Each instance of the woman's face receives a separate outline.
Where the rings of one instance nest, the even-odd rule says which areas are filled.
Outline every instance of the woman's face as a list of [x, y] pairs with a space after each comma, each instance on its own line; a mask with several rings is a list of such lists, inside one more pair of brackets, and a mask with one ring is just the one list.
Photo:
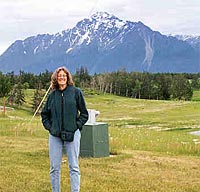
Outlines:
[[59, 86], [63, 86], [67, 85], [67, 74], [62, 70], [58, 72], [57, 79]]

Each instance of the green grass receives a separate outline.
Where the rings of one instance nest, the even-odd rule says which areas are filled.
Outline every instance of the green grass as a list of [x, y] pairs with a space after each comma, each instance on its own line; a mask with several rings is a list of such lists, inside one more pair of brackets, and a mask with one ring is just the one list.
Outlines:
[[[200, 117], [199, 113], [200, 105], [198, 101], [200, 94], [196, 93], [194, 100], [189, 102], [181, 101], [138, 100], [110, 95], [86, 95], [87, 108], [99, 110], [101, 114], [96, 120], [109, 123], [109, 139], [110, 157], [102, 158], [80, 158], [81, 178], [81, 192], [100, 192], [104, 191], [109, 192], [142, 192], [164, 192], [168, 191], [173, 192], [196, 192], [200, 191], [200, 136], [191, 135], [190, 132], [200, 130]], [[26, 192], [51, 191], [49, 176], [48, 139], [48, 134], [42, 127], [40, 116], [36, 116], [31, 122], [32, 115], [31, 108], [31, 98], [33, 94], [33, 90], [26, 90], [26, 104], [12, 111], [7, 111], [6, 115], [0, 114], [0, 191], [5, 192]], [[69, 183], [69, 175], [67, 163], [63, 163], [61, 177], [62, 191], [70, 191]], [[62, 158], [66, 161], [66, 156]]]

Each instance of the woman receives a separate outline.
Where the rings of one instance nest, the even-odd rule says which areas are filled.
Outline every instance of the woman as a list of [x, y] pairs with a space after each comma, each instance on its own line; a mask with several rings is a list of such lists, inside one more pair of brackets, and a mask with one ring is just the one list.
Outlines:
[[53, 91], [49, 95], [41, 113], [42, 121], [44, 128], [49, 131], [49, 145], [50, 167], [50, 175], [52, 187], [52, 192], [60, 192], [60, 173], [62, 158], [62, 150], [64, 145], [68, 158], [68, 162], [70, 173], [71, 192], [80, 192], [80, 173], [78, 160], [80, 148], [80, 140], [81, 136], [80, 132], [83, 126], [88, 119], [88, 113], [84, 99], [84, 98], [80, 89], [75, 87], [70, 72], [64, 67], [60, 67], [52, 74], [51, 81]]

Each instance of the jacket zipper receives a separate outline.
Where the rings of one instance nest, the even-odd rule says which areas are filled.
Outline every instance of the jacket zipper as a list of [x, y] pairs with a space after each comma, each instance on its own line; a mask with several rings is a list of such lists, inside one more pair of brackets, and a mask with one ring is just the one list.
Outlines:
[[61, 103], [61, 131], [64, 131], [64, 106], [63, 108], [64, 102], [64, 95], [62, 91], [61, 96], [62, 96]]

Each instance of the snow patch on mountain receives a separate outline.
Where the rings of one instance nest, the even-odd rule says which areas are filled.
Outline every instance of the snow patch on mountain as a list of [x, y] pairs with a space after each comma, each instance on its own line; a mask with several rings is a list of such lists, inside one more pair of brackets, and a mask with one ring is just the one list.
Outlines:
[[154, 45], [154, 39], [149, 36], [144, 35], [143, 38], [144, 36], [145, 46], [145, 57], [143, 61], [142, 65], [146, 65], [147, 66], [147, 70], [149, 70], [150, 66], [151, 68], [152, 61], [154, 54], [153, 43]]
[[36, 47], [33, 52], [35, 53], [33, 54], [37, 54], [38, 46], [36, 46]]
[[83, 35], [81, 37], [79, 40], [80, 41], [76, 44], [79, 45], [80, 45], [84, 42], [86, 42], [86, 44], [89, 44], [90, 42], [89, 31], [85, 31], [87, 32]]
[[200, 47], [200, 36], [190, 35], [175, 35], [173, 36], [180, 40], [185, 41], [194, 47]]

